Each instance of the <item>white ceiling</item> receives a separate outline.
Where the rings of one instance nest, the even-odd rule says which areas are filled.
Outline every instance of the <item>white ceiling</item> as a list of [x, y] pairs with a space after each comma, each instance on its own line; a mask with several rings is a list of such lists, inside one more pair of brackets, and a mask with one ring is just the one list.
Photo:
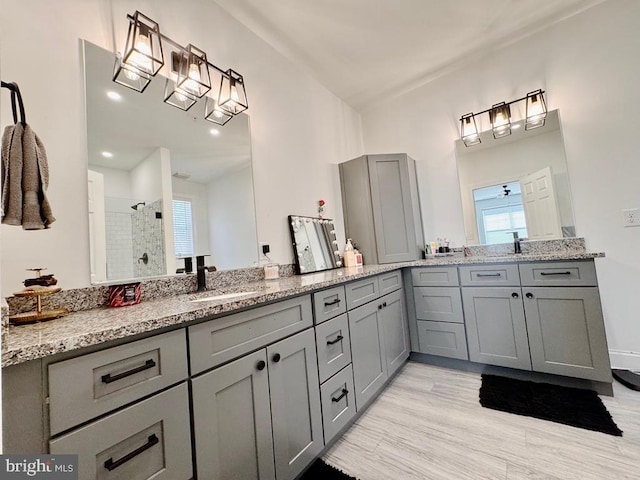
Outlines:
[[383, 96], [399, 94], [424, 84], [464, 63], [465, 59], [499, 48], [582, 11], [605, 0], [213, 0], [280, 52], [304, 67], [332, 92], [358, 110], [362, 110]]

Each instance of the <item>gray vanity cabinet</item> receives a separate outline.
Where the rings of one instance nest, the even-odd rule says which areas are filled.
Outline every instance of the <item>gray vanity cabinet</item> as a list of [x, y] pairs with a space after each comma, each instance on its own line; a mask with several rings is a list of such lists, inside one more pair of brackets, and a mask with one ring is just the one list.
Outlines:
[[593, 380], [611, 382], [611, 373], [605, 331], [598, 291], [597, 287], [522, 287], [525, 295], [524, 304], [529, 335], [529, 344], [533, 369], [537, 371]]
[[[410, 354], [410, 347], [408, 325], [405, 311], [404, 292], [398, 279], [395, 291], [382, 296], [374, 297], [372, 301], [348, 312], [352, 362], [357, 410], [361, 410], [379, 391], [391, 375], [401, 367]], [[387, 279], [396, 278], [398, 270], [373, 277], [382, 284], [388, 284]], [[347, 300], [351, 287], [360, 285], [363, 280], [346, 285]]]
[[383, 342], [383, 320], [379, 312], [382, 308], [381, 304], [377, 302], [372, 302], [348, 312], [351, 342], [352, 360], [357, 411], [362, 409], [369, 399], [373, 397], [384, 384], [388, 376], [387, 365], [385, 355], [385, 346]]
[[475, 362], [527, 370], [531, 370], [531, 363], [525, 316], [521, 298], [521, 287], [512, 287], [462, 287], [462, 294], [467, 340], [470, 360]]
[[402, 290], [398, 290], [381, 298], [383, 308], [379, 311], [382, 318], [384, 345], [384, 353], [388, 376], [390, 376], [402, 366], [410, 353], [408, 325], [405, 312], [404, 296]]
[[423, 233], [414, 160], [404, 154], [387, 154], [362, 156], [339, 165], [346, 235], [356, 242], [366, 263], [379, 264], [416, 260], [421, 258], [424, 246]]
[[233, 478], [293, 480], [324, 447], [319, 386], [313, 328], [304, 331], [193, 379], [193, 409], [196, 458], [198, 478], [217, 480]]

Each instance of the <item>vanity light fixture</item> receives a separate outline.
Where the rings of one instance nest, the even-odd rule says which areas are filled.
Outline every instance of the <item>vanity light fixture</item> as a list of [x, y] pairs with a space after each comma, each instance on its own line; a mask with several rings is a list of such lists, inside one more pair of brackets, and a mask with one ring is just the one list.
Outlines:
[[476, 124], [474, 114], [472, 113], [461, 116], [461, 138], [467, 147], [481, 143]]
[[161, 35], [158, 24], [146, 16], [137, 11], [133, 16], [128, 16], [129, 25], [124, 54], [116, 59], [116, 64], [113, 81], [140, 92], [144, 91], [152, 79], [164, 64]]
[[527, 94], [526, 101], [526, 111], [525, 130], [529, 130], [543, 126], [545, 122], [547, 111], [542, 90], [537, 90]]
[[[191, 44], [184, 47], [160, 32], [159, 25], [148, 17], [136, 11], [134, 15], [127, 15], [129, 26], [124, 53], [116, 59], [113, 81], [142, 93], [165, 63], [163, 53], [163, 44], [171, 47], [170, 75], [165, 84], [164, 102], [183, 110], [189, 110], [198, 100], [206, 95], [205, 118], [219, 125], [224, 125], [234, 116], [248, 108], [243, 76], [231, 69], [223, 70], [209, 62], [205, 52]], [[212, 83], [211, 72], [216, 73], [220, 79]]]
[[209, 96], [205, 96], [205, 119], [218, 125], [223, 126], [229, 121], [233, 118], [233, 115], [219, 107], [218, 104], [217, 99], [212, 98]]
[[490, 108], [477, 113], [470, 113], [463, 115], [460, 119], [461, 127], [461, 141], [468, 147], [481, 143], [480, 137], [475, 118], [488, 112], [493, 136], [496, 139], [510, 135], [512, 130], [519, 127], [519, 124], [512, 125], [511, 118], [511, 105], [522, 101], [526, 101], [525, 119], [525, 131], [543, 126], [545, 122], [547, 111], [543, 90], [539, 89], [529, 93], [524, 97], [508, 102], [502, 102], [494, 105]]
[[509, 105], [502, 101], [501, 103], [493, 105], [491, 110], [489, 112], [490, 122], [492, 127], [493, 137], [497, 139], [511, 134], [511, 114]]

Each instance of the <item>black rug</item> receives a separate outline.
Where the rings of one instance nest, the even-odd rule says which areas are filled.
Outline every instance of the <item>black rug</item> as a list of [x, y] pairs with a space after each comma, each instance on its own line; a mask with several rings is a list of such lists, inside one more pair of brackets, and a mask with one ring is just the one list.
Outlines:
[[513, 379], [493, 375], [483, 374], [480, 392], [480, 404], [485, 407], [511, 413], [538, 418], [581, 428], [600, 432], [616, 436], [622, 436], [622, 432], [613, 421], [609, 413], [595, 391]]
[[357, 480], [356, 478], [348, 475], [336, 468], [326, 463], [321, 459], [317, 459], [298, 480]]

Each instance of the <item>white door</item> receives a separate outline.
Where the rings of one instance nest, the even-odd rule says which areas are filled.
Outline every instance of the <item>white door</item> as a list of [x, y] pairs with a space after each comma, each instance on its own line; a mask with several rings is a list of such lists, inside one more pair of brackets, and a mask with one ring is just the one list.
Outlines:
[[562, 234], [560, 218], [557, 200], [552, 175], [551, 169], [549, 166], [526, 176], [520, 179], [523, 203], [526, 221], [528, 237], [531, 240], [551, 239], [562, 238]]
[[92, 284], [93, 283], [107, 280], [106, 265], [106, 237], [105, 214], [104, 189], [104, 175], [88, 169], [88, 189], [90, 244], [90, 257], [91, 279]]

